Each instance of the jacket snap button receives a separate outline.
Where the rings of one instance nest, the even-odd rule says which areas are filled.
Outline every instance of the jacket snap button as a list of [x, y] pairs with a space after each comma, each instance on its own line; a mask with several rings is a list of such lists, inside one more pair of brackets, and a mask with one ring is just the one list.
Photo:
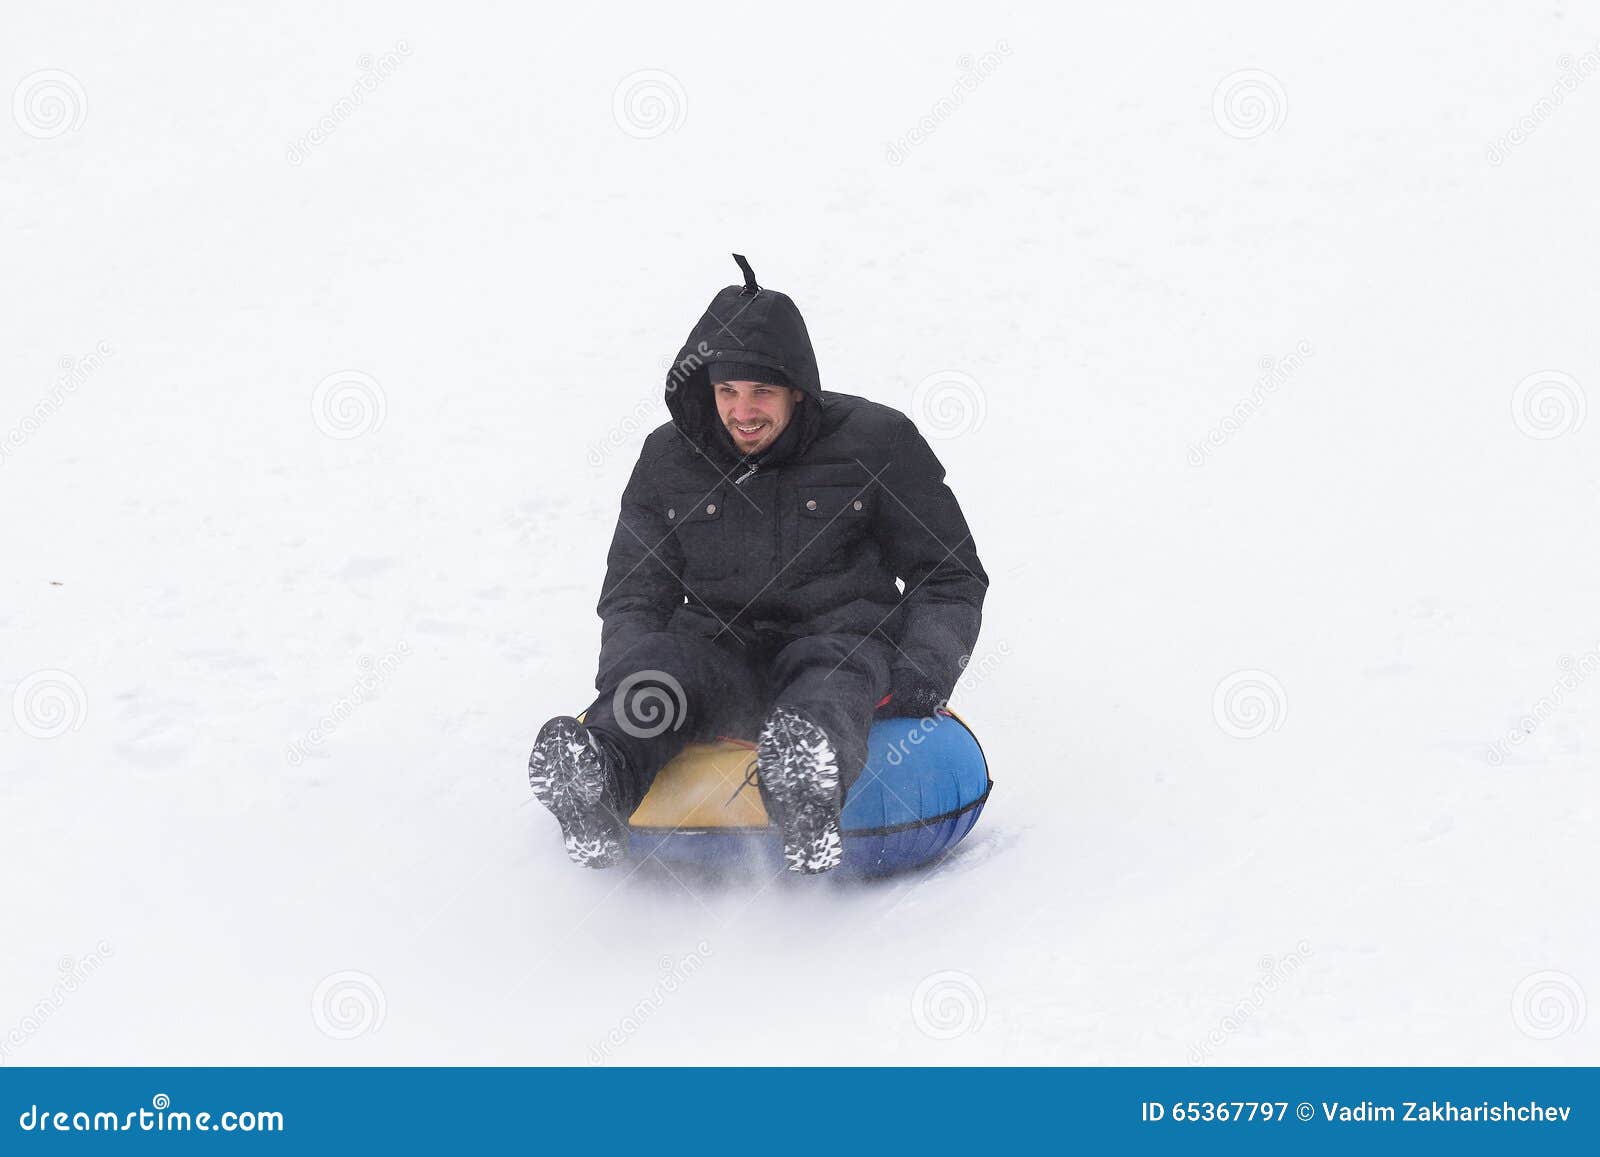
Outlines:
[[817, 509], [817, 503], [815, 499], [808, 499], [805, 505], [808, 510], [813, 510]]
[[715, 504], [708, 504], [706, 508], [706, 512], [708, 515], [712, 515], [716, 513], [717, 508]]
[[853, 510], [859, 511], [863, 508], [863, 504], [861, 500], [858, 499], [853, 502]]
[[675, 518], [675, 508], [668, 507], [667, 516], [669, 520]]

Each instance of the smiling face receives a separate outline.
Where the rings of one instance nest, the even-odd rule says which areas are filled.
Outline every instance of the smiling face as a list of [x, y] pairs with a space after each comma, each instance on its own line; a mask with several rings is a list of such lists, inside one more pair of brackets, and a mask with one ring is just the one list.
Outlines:
[[795, 408], [804, 396], [802, 391], [781, 386], [751, 381], [716, 382], [712, 387], [720, 418], [741, 454], [748, 455], [756, 453], [771, 445], [782, 432], [792, 418]]

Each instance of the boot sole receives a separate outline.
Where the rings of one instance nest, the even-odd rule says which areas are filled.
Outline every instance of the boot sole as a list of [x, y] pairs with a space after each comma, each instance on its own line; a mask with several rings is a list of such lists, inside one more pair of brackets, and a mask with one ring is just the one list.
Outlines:
[[[774, 715], [764, 727], [758, 745], [759, 778], [775, 808], [782, 835], [785, 865], [788, 870], [815, 875], [836, 868], [842, 860], [838, 759], [820, 728], [795, 716], [787, 719]], [[808, 749], [805, 758], [783, 758]], [[817, 751], [818, 743], [827, 748], [825, 756]]]
[[576, 864], [597, 868], [608, 867], [622, 859], [626, 852], [627, 827], [606, 802], [607, 770], [600, 752], [595, 749], [581, 723], [570, 717], [557, 717], [542, 727], [529, 758], [529, 783], [538, 801], [558, 819], [568, 857]]

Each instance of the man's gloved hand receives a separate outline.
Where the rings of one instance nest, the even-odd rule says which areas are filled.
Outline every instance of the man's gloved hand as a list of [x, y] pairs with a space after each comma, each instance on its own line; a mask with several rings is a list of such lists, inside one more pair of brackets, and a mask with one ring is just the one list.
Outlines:
[[913, 673], [909, 675], [894, 675], [891, 685], [891, 697], [888, 703], [877, 709], [877, 716], [881, 718], [906, 717], [932, 717], [946, 704], [946, 698], [941, 689], [920, 676]]

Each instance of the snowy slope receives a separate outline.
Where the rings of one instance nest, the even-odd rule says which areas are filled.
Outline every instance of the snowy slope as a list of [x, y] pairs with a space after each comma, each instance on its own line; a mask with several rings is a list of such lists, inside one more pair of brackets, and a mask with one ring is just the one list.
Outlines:
[[[1315, 13], [1262, 2], [1166, 14], [1010, 4], [615, 12], [370, 4], [360, 13], [183, 18], [113, 6], [18, 9], [0, 46], [0, 82], [46, 89], [1, 121], [0, 444], [0, 1053], [7, 1064], [555, 1062], [1600, 1063], [1600, 935], [1594, 917], [1600, 644], [1600, 347], [1594, 339], [1600, 4], [1345, 5]], [[994, 582], [972, 676], [955, 703], [984, 739], [997, 790], [969, 843], [933, 873], [872, 885], [573, 870], [522, 769], [538, 723], [587, 702], [599, 627], [593, 612], [618, 492], [660, 405], [666, 363], [713, 291], [734, 279], [733, 248], [805, 310], [826, 385], [907, 408], [935, 438]], [[1493, 753], [1525, 716], [1533, 733]]]

